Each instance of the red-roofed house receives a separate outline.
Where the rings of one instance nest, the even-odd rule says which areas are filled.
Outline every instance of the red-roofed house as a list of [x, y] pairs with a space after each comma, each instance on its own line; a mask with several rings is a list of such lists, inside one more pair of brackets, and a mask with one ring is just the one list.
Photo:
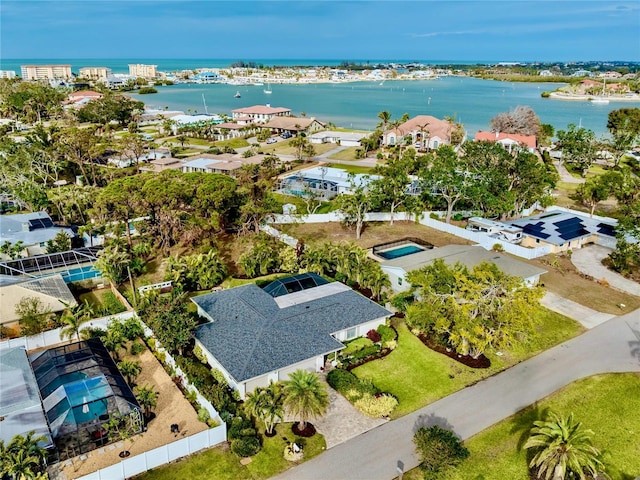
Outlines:
[[87, 90], [81, 90], [69, 94], [66, 101], [66, 105], [71, 105], [75, 107], [80, 107], [93, 100], [99, 99], [103, 97], [103, 94], [95, 91]]
[[475, 141], [483, 141], [496, 142], [502, 144], [510, 153], [514, 146], [522, 146], [526, 148], [531, 152], [535, 152], [537, 145], [537, 140], [535, 135], [528, 135], [512, 134], [500, 132], [478, 131], [475, 136]]
[[259, 105], [232, 110], [232, 118], [235, 120], [244, 117], [249, 117], [255, 122], [265, 123], [275, 117], [284, 116], [289, 116], [291, 113], [291, 109], [280, 107], [272, 107], [268, 104], [266, 105]]
[[449, 121], [443, 120], [427, 115], [418, 115], [397, 127], [386, 131], [383, 135], [382, 143], [387, 146], [397, 145], [400, 141], [408, 135], [412, 137], [412, 144], [420, 144], [418, 148], [431, 149], [437, 149], [441, 144], [449, 145], [451, 142], [451, 134], [453, 130], [453, 126]]

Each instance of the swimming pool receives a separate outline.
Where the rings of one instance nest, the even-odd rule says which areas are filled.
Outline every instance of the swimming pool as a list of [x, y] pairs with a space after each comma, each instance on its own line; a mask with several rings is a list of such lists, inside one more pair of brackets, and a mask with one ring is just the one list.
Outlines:
[[61, 273], [63, 278], [66, 283], [70, 283], [89, 279], [99, 277], [102, 275], [93, 265], [72, 269], [65, 273]]
[[425, 250], [423, 248], [413, 244], [409, 244], [398, 248], [375, 253], [379, 256], [388, 260], [390, 260], [420, 252]]

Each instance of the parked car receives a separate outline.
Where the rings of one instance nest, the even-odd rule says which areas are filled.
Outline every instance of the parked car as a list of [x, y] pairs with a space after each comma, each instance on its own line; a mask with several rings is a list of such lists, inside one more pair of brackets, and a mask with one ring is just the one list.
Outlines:
[[281, 136], [283, 139], [287, 139], [292, 137], [292, 134], [289, 132], [283, 132], [281, 135]]
[[278, 139], [271, 137], [266, 140], [266, 144], [272, 144], [277, 142], [277, 140]]

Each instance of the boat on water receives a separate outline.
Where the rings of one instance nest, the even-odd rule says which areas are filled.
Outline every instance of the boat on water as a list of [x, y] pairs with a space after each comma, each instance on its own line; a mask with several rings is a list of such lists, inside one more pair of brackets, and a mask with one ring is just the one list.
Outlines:
[[271, 84], [268, 84], [266, 89], [265, 89], [262, 91], [266, 94], [271, 94], [272, 92], [270, 85]]
[[261, 82], [255, 82], [251, 85], [256, 86], [262, 86], [265, 84]]
[[241, 95], [239, 91], [238, 90], [234, 96], [236, 98], [241, 98]]

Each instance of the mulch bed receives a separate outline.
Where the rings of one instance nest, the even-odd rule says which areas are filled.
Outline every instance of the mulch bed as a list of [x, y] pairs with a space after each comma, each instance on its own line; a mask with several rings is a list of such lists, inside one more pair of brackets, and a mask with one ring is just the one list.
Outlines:
[[292, 431], [295, 435], [306, 438], [311, 437], [316, 434], [316, 430], [313, 424], [307, 422], [304, 430], [299, 430], [299, 423], [295, 422], [292, 426]]
[[467, 355], [459, 354], [453, 350], [449, 351], [444, 347], [432, 341], [428, 336], [421, 332], [418, 337], [424, 345], [433, 350], [457, 361], [471, 368], [489, 368], [491, 364], [490, 360], [482, 353], [477, 359]]

